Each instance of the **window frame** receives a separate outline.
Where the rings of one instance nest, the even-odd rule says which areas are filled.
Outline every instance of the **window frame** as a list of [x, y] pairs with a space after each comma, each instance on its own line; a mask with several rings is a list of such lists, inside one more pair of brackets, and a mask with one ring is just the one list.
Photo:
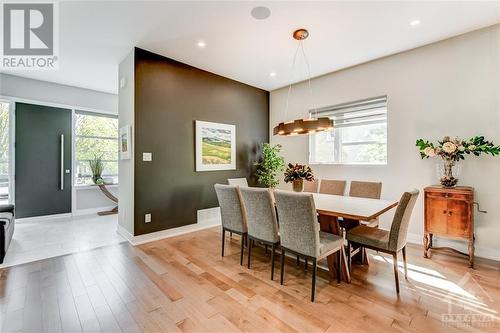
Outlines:
[[[318, 162], [315, 157], [314, 151], [315, 151], [316, 134], [309, 135], [309, 164], [313, 165], [366, 166], [387, 166], [389, 162], [388, 149], [388, 119], [387, 95], [339, 104], [308, 111], [311, 117], [328, 117], [332, 119], [336, 113], [339, 114], [351, 112], [352, 111], [345, 111], [362, 105], [373, 106], [368, 109], [378, 110], [376, 109], [385, 109], [385, 118], [380, 120], [371, 120], [365, 121], [357, 125], [355, 124], [336, 127], [334, 123], [334, 129], [331, 135], [334, 141], [333, 146], [333, 161], [329, 162]], [[386, 157], [385, 162], [379, 163], [373, 161], [367, 162], [346, 162], [342, 160], [342, 146], [358, 146], [367, 144], [385, 144], [386, 148]], [[352, 141], [342, 142], [342, 130], [346, 127], [354, 127], [372, 124], [386, 124], [386, 140], [374, 140]]]
[[[87, 139], [102, 140], [111, 140], [116, 141], [117, 151], [116, 160], [103, 160], [103, 162], [115, 162], [119, 165], [119, 129], [117, 129], [117, 134], [116, 138], [112, 137], [88, 135], [81, 135], [77, 134], [77, 128], [76, 124], [78, 115], [84, 115], [96, 117], [110, 118], [118, 120], [118, 115], [109, 113], [104, 113], [92, 111], [88, 111], [79, 109], [74, 109], [73, 112], [73, 168], [73, 185], [75, 188], [86, 187], [90, 186], [93, 184], [80, 183], [79, 185], [78, 180], [81, 178], [89, 178], [87, 177], [79, 177], [77, 171], [77, 167], [80, 162], [87, 161], [85, 160], [77, 160], [77, 142], [79, 138]], [[118, 181], [112, 185], [119, 185], [119, 173], [115, 174], [107, 174], [104, 176], [115, 177]], [[93, 175], [89, 175], [90, 179]]]

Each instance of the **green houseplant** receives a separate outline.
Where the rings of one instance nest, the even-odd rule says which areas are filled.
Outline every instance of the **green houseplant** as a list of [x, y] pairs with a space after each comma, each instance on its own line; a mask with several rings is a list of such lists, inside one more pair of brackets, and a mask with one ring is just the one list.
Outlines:
[[490, 141], [485, 140], [484, 136], [476, 136], [466, 140], [457, 138], [453, 139], [446, 135], [442, 140], [437, 142], [437, 144], [421, 139], [416, 140], [416, 145], [419, 149], [420, 155], [422, 159], [426, 159], [437, 156], [441, 157], [443, 164], [438, 166], [438, 171], [440, 178], [440, 183], [446, 187], [452, 187], [456, 185], [458, 181], [457, 174], [457, 162], [464, 160], [466, 156], [479, 156], [482, 154], [487, 154], [495, 156], [500, 154], [500, 146], [496, 146]]
[[302, 192], [304, 188], [304, 180], [309, 181], [314, 181], [314, 177], [313, 172], [309, 165], [305, 165], [295, 164], [289, 163], [287, 168], [285, 172], [285, 176], [284, 181], [288, 183], [292, 182], [293, 190], [297, 192]]
[[92, 174], [92, 179], [94, 183], [98, 185], [103, 184], [102, 174], [104, 167], [103, 161], [102, 160], [102, 156], [98, 155], [94, 155], [94, 158], [88, 161], [89, 162], [89, 166], [91, 170]]
[[275, 188], [279, 183], [277, 173], [283, 170], [284, 166], [284, 158], [279, 155], [282, 148], [282, 146], [278, 144], [272, 147], [269, 143], [264, 143], [262, 146], [262, 156], [260, 160], [254, 163], [257, 169], [255, 174], [257, 178], [258, 183], [269, 188]]

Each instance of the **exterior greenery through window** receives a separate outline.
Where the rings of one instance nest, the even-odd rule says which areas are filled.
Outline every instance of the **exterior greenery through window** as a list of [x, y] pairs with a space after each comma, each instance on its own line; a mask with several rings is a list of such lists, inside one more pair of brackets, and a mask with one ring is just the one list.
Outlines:
[[116, 116], [106, 115], [80, 111], [76, 111], [75, 116], [75, 144], [76, 148], [75, 157], [76, 177], [75, 181], [76, 185], [92, 184], [92, 173], [88, 162], [98, 156], [102, 157], [104, 168], [102, 176], [106, 183], [118, 183], [118, 120]]
[[328, 107], [312, 112], [312, 116], [327, 116], [334, 120], [334, 131], [320, 132], [310, 136], [310, 164], [387, 164], [387, 99], [386, 96]]
[[7, 203], [9, 196], [9, 111], [10, 103], [6, 101], [0, 101], [0, 203]]

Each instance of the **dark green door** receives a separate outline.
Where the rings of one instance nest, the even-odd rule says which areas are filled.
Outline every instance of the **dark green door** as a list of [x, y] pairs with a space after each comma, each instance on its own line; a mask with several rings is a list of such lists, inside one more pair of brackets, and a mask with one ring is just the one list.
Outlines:
[[71, 175], [72, 127], [72, 110], [66, 109], [21, 103], [16, 103], [15, 114], [15, 193], [16, 218], [71, 213], [71, 191], [72, 179]]

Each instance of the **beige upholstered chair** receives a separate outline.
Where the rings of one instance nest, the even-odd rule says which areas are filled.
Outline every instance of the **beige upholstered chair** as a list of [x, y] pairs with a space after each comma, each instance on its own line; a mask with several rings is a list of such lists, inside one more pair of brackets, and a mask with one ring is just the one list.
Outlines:
[[346, 181], [344, 180], [332, 180], [322, 179], [320, 183], [319, 189], [319, 193], [335, 195], [344, 195], [346, 185]]
[[343, 238], [339, 236], [320, 231], [320, 227], [318, 221], [312, 194], [302, 193], [296, 193], [285, 191], [275, 191], [274, 195], [280, 223], [281, 259], [281, 273], [280, 284], [283, 284], [285, 254], [288, 252], [301, 257], [312, 260], [313, 266], [311, 301], [314, 301], [315, 291], [317, 261], [337, 252], [338, 253], [337, 264], [337, 279], [340, 283], [340, 275], [341, 251], [344, 251]]
[[248, 261], [247, 265], [250, 269], [252, 246], [255, 241], [262, 243], [266, 246], [271, 246], [271, 281], [274, 277], [274, 263], [275, 251], [279, 243], [278, 226], [276, 212], [272, 195], [269, 189], [263, 188], [240, 187], [242, 201], [244, 208], [243, 210], [246, 215], [246, 219], [248, 231]]
[[405, 192], [402, 196], [397, 207], [390, 230], [384, 230], [376, 228], [372, 228], [362, 225], [355, 227], [347, 232], [348, 248], [348, 265], [350, 270], [351, 264], [351, 246], [355, 245], [368, 248], [393, 255], [393, 259], [396, 289], [397, 293], [399, 294], [398, 264], [397, 253], [402, 250], [404, 264], [405, 278], [407, 278], [406, 243], [407, 233], [411, 215], [419, 192], [417, 189], [409, 192]]
[[[381, 196], [382, 184], [381, 182], [356, 181], [351, 181], [350, 186], [349, 192], [349, 196], [354, 197], [368, 198], [375, 199], [380, 199]], [[378, 227], [379, 223], [379, 219], [378, 218], [367, 222], [362, 222], [362, 223], [371, 227]], [[346, 220], [346, 225], [348, 224]]]
[[228, 179], [228, 184], [231, 185], [243, 187], [248, 187], [248, 183], [246, 178], [232, 178]]
[[222, 257], [224, 256], [225, 234], [226, 231], [241, 235], [241, 241], [240, 264], [241, 266], [243, 263], [243, 259], [244, 245], [247, 234], [247, 227], [240, 196], [240, 191], [238, 186], [229, 185], [215, 184], [214, 188], [216, 192], [221, 212], [222, 226]]
[[318, 192], [319, 182], [316, 178], [314, 181], [305, 181], [304, 184], [304, 192], [316, 193]]

